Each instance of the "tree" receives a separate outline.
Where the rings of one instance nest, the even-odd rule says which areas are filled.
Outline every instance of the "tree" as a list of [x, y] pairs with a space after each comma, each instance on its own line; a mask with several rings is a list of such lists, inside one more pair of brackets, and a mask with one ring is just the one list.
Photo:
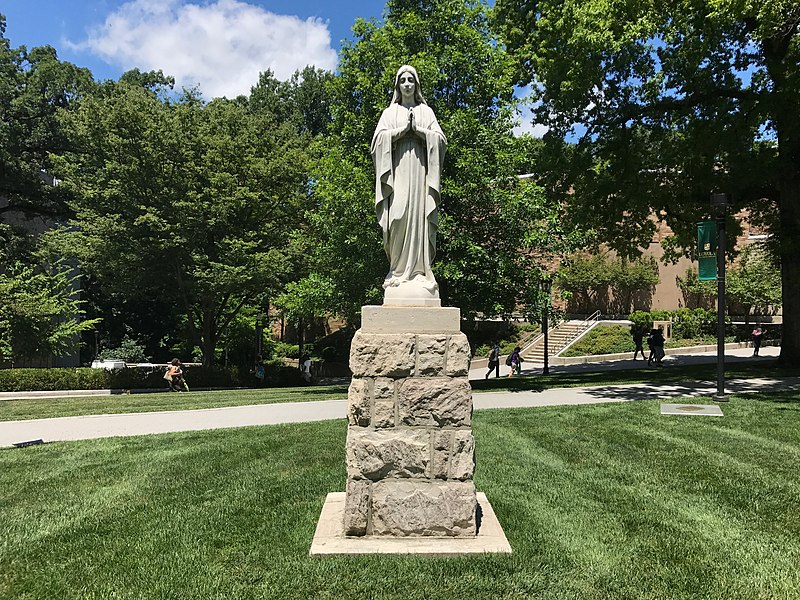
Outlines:
[[726, 274], [726, 291], [731, 300], [741, 306], [747, 320], [752, 310], [757, 314], [763, 314], [781, 305], [780, 267], [764, 249], [754, 245], [749, 245], [744, 248], [740, 254], [738, 264]]
[[511, 136], [514, 110], [511, 61], [490, 33], [486, 5], [476, 2], [390, 0], [382, 22], [357, 20], [353, 41], [343, 46], [338, 76], [334, 80], [333, 120], [329, 136], [319, 142], [313, 173], [315, 208], [309, 215], [316, 238], [313, 270], [330, 281], [329, 309], [354, 321], [363, 303], [382, 303], [381, 284], [388, 268], [374, 211], [374, 173], [370, 157], [370, 141], [382, 110], [389, 104], [397, 68], [411, 63], [419, 73], [424, 96], [436, 114], [449, 142], [444, 164], [436, 258], [433, 267], [444, 303], [459, 306], [464, 316], [508, 314], [535, 294], [528, 292], [537, 285], [542, 265], [536, 261], [537, 253], [556, 247], [553, 236], [541, 235], [536, 226], [547, 225], [551, 233], [563, 233], [562, 239], [571, 241], [573, 232], [561, 227], [560, 204], [549, 201], [534, 182], [519, 183], [516, 178], [526, 160], [525, 145]]
[[21, 212], [28, 216], [41, 216], [51, 218], [63, 218], [68, 212], [62, 188], [53, 185], [47, 174], [50, 170], [49, 154], [63, 152], [68, 142], [56, 116], [58, 111], [68, 109], [83, 95], [93, 89], [94, 83], [90, 72], [58, 59], [55, 50], [47, 45], [29, 50], [24, 46], [12, 49], [9, 39], [5, 37], [6, 19], [0, 13], [0, 200], [0, 220], [6, 213]]
[[[45, 268], [46, 261], [34, 255], [29, 248], [24, 251], [14, 247], [15, 239], [8, 226], [0, 225], [0, 290], [0, 362], [18, 363], [25, 361], [68, 355], [78, 347], [80, 332], [93, 328], [97, 321], [92, 319], [82, 320], [83, 312], [75, 283], [76, 276], [71, 267], [63, 262], [56, 262]], [[28, 257], [25, 261], [19, 260], [20, 256]]]
[[185, 92], [178, 100], [170, 99], [160, 86], [141, 85], [154, 80], [140, 76], [107, 83], [97, 95], [84, 99], [76, 110], [61, 115], [77, 147], [54, 161], [63, 186], [73, 197], [74, 230], [59, 233], [60, 248], [77, 256], [83, 269], [109, 290], [131, 300], [158, 297], [180, 308], [190, 341], [201, 348], [204, 366], [214, 365], [217, 342], [242, 309], [279, 289], [290, 269], [287, 248], [306, 196], [305, 151], [292, 126], [279, 123], [269, 111], [253, 112], [240, 102], [220, 99], [204, 104], [195, 92]]
[[558, 287], [569, 293], [577, 309], [587, 313], [597, 309], [606, 312], [610, 309], [625, 315], [635, 309], [636, 300], [645, 301], [641, 296], [652, 295], [653, 289], [659, 281], [657, 265], [655, 259], [651, 257], [632, 260], [622, 257], [611, 258], [605, 250], [592, 255], [576, 253], [563, 263], [557, 274]]
[[794, 365], [800, 360], [800, 44], [798, 40], [800, 5], [792, 0], [761, 2], [746, 0], [657, 2], [593, 0], [497, 0], [497, 24], [518, 63], [518, 83], [534, 82], [538, 121], [550, 127], [548, 138], [559, 144], [570, 131], [578, 139], [572, 173], [575, 218], [597, 225], [606, 240], [626, 254], [635, 254], [652, 236], [655, 225], [651, 213], [670, 224], [682, 247], [690, 248], [695, 220], [707, 214], [709, 193], [717, 191], [732, 193], [739, 204], [749, 206], [751, 220], [770, 226], [774, 247], [781, 258], [784, 322], [781, 363]]
[[307, 134], [313, 137], [324, 134], [331, 120], [331, 100], [328, 88], [334, 76], [331, 72], [309, 66], [300, 71], [295, 72], [288, 81], [277, 80], [270, 69], [261, 73], [258, 82], [251, 89], [251, 94], [246, 101], [252, 111], [270, 113], [280, 122], [288, 122], [294, 125], [299, 134]]

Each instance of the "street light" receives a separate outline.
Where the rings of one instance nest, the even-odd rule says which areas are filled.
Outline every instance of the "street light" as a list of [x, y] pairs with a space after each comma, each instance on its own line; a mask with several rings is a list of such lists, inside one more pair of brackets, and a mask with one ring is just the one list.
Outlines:
[[538, 283], [544, 299], [542, 306], [542, 326], [544, 338], [544, 364], [542, 374], [549, 375], [549, 344], [548, 337], [550, 296], [552, 284], [549, 278], [543, 277]]
[[711, 206], [717, 221], [717, 281], [718, 285], [717, 296], [717, 388], [715, 400], [719, 402], [728, 402], [724, 390], [724, 358], [725, 350], [724, 346], [725, 330], [725, 291], [726, 265], [725, 261], [726, 223], [727, 208], [731, 203], [727, 194], [714, 192], [711, 196]]
[[263, 331], [266, 321], [267, 321], [266, 316], [263, 312], [259, 312], [256, 318], [256, 356], [263, 356]]

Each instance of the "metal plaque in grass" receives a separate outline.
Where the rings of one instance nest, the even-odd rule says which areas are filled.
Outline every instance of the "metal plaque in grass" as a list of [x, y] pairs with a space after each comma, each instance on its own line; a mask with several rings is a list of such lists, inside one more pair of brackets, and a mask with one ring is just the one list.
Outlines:
[[689, 415], [712, 416], [724, 416], [720, 407], [716, 405], [696, 404], [684, 404], [662, 403], [660, 415]]

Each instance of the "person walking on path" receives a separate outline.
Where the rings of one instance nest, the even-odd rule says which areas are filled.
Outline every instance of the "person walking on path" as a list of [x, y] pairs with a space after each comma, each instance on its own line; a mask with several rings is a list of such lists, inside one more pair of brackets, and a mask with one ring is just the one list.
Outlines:
[[652, 346], [652, 351], [655, 362], [658, 367], [662, 367], [662, 360], [665, 355], [664, 347], [665, 341], [663, 333], [663, 327], [660, 326], [658, 329], [652, 329], [651, 336], [653, 337]]
[[642, 359], [646, 358], [643, 348], [644, 330], [641, 326], [634, 325], [631, 332], [632, 336], [635, 346], [635, 350], [633, 359], [637, 360], [638, 353], [641, 353]]
[[488, 379], [493, 370], [495, 371], [495, 377], [499, 377], [500, 352], [500, 348], [498, 342], [494, 342], [490, 351], [488, 359], [488, 370], [485, 376], [485, 379]]
[[516, 346], [506, 362], [511, 366], [511, 371], [508, 376], [511, 377], [516, 373], [517, 375], [521, 375], [521, 367], [522, 359], [520, 355], [521, 349], [519, 346]]
[[753, 348], [753, 356], [759, 356], [759, 352], [761, 345], [764, 333], [760, 326], [756, 325], [752, 332]]
[[656, 329], [651, 329], [646, 341], [649, 351], [648, 362], [648, 366], [651, 366], [653, 361], [655, 357], [655, 349], [654, 342], [657, 331]]

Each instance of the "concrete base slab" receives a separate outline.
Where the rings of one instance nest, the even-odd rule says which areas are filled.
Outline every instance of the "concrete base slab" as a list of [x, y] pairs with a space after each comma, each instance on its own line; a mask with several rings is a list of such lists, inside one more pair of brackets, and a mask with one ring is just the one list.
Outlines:
[[478, 533], [475, 537], [381, 537], [377, 536], [349, 537], [344, 536], [343, 520], [345, 501], [345, 492], [333, 492], [328, 494], [320, 516], [309, 554], [315, 556], [354, 554], [395, 554], [454, 555], [490, 553], [511, 553], [512, 549], [496, 516], [485, 494], [481, 492], [476, 493], [480, 514]]
[[661, 403], [660, 415], [688, 415], [711, 416], [723, 416], [720, 406], [715, 405], [683, 404], [679, 404]]

